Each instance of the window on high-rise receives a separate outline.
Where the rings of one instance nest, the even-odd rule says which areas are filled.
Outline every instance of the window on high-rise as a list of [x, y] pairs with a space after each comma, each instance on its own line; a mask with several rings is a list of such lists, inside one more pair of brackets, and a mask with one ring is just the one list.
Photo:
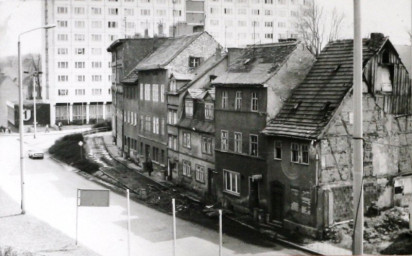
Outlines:
[[67, 69], [68, 67], [68, 62], [66, 61], [62, 61], [64, 62], [58, 62], [58, 68], [63, 69]]
[[85, 53], [85, 48], [75, 48], [75, 55], [84, 55]]
[[102, 66], [102, 62], [98, 61], [93, 61], [92, 64], [92, 68], [101, 68]]
[[68, 53], [68, 48], [58, 48], [57, 50], [57, 54], [60, 55], [67, 55]]
[[74, 36], [74, 40], [77, 41], [85, 41], [85, 35], [83, 34], [75, 34]]
[[91, 35], [92, 41], [101, 41], [102, 39], [102, 35], [100, 34], [93, 34]]
[[75, 28], [85, 28], [85, 21], [75, 21]]
[[85, 75], [78, 75], [77, 77], [77, 81], [80, 82], [85, 82]]
[[95, 82], [101, 82], [102, 80], [102, 76], [100, 75], [92, 75], [92, 81]]
[[102, 13], [102, 9], [97, 7], [92, 7], [91, 10], [92, 14], [95, 15], [101, 15]]
[[85, 8], [83, 7], [74, 7], [74, 12], [75, 14], [79, 14], [80, 15], [85, 14]]
[[57, 40], [60, 41], [68, 41], [68, 34], [58, 34], [57, 36]]
[[57, 26], [61, 28], [69, 26], [68, 25], [68, 21], [64, 20], [58, 20], [57, 22]]
[[81, 96], [85, 95], [85, 89], [75, 89], [75, 95]]
[[85, 67], [85, 62], [75, 62], [75, 68], [80, 69], [86, 68]]
[[67, 82], [68, 80], [68, 75], [58, 75], [58, 82]]
[[117, 22], [113, 21], [108, 21], [108, 28], [117, 28]]
[[118, 15], [118, 8], [109, 8], [108, 10], [108, 14], [111, 15]]
[[124, 10], [124, 14], [127, 16], [133, 16], [134, 14], [134, 9], [132, 8], [125, 8]]
[[67, 14], [68, 12], [68, 8], [66, 7], [57, 7], [57, 13], [60, 14]]
[[150, 14], [150, 9], [141, 9], [141, 15], [144, 16], [149, 16]]

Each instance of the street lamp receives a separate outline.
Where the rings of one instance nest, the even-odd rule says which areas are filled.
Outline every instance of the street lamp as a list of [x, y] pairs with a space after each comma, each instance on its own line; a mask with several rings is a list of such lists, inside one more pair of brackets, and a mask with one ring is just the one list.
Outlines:
[[21, 71], [22, 73], [21, 52], [21, 44], [20, 39], [22, 35], [30, 32], [33, 31], [41, 29], [48, 29], [53, 28], [57, 25], [46, 25], [44, 26], [43, 26], [28, 30], [23, 32], [18, 35], [18, 70], [19, 92], [19, 124], [20, 146], [20, 165], [21, 187], [21, 213], [25, 215], [24, 196], [24, 161], [23, 148], [24, 144], [23, 143], [23, 128], [24, 130], [23, 123], [23, 89], [22, 76]]

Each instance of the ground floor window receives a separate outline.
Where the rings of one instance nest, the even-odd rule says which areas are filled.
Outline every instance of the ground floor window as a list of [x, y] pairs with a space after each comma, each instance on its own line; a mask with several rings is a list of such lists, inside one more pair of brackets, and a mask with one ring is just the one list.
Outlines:
[[184, 176], [191, 177], [191, 163], [189, 161], [183, 160], [183, 174]]
[[202, 183], [206, 182], [205, 181], [205, 170], [204, 166], [198, 165], [196, 165], [196, 170], [195, 177], [196, 181], [198, 181]]
[[240, 173], [235, 172], [227, 170], [223, 170], [224, 174], [224, 181], [225, 191], [230, 192], [236, 194], [240, 194]]
[[57, 105], [56, 108], [56, 120], [69, 120], [69, 114], [70, 110], [69, 109], [69, 105]]

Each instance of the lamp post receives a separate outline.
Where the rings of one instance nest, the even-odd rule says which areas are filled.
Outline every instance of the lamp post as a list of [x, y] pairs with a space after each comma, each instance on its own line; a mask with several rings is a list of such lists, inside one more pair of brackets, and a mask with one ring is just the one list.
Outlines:
[[23, 32], [18, 35], [18, 70], [19, 92], [19, 126], [20, 148], [20, 165], [21, 187], [21, 214], [25, 214], [24, 193], [24, 155], [23, 151], [24, 147], [23, 140], [23, 128], [24, 130], [23, 123], [23, 89], [22, 76], [21, 71], [22, 73], [21, 52], [21, 44], [20, 39], [22, 35], [30, 32], [33, 31], [41, 29], [48, 29], [53, 28], [56, 26], [54, 25], [47, 25], [43, 26], [28, 30]]

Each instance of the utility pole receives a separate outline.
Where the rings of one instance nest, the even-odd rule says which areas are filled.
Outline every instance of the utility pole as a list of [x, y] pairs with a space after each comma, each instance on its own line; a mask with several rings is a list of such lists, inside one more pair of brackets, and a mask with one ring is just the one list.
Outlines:
[[354, 36], [353, 45], [354, 49], [353, 64], [353, 109], [354, 117], [353, 146], [354, 147], [353, 154], [353, 199], [354, 223], [352, 251], [354, 255], [363, 255], [363, 231], [364, 219], [363, 212], [364, 208], [363, 191], [363, 129], [362, 125], [363, 121], [362, 98], [362, 62], [363, 58], [362, 49], [362, 41], [361, 0], [354, 0]]

